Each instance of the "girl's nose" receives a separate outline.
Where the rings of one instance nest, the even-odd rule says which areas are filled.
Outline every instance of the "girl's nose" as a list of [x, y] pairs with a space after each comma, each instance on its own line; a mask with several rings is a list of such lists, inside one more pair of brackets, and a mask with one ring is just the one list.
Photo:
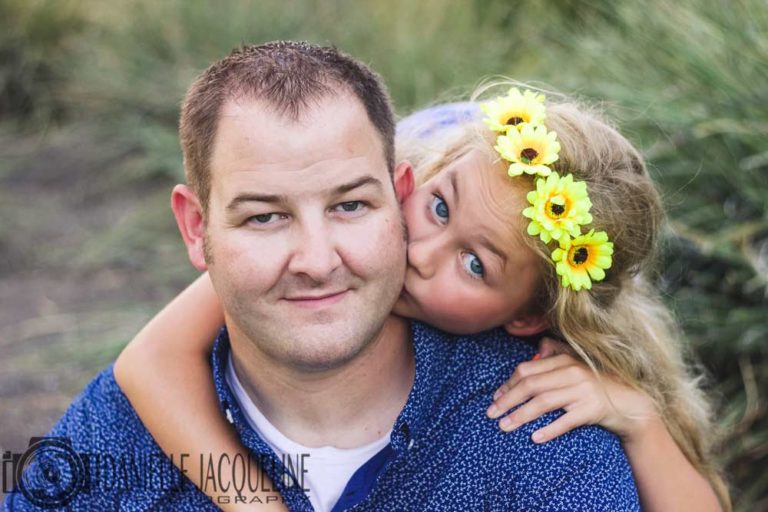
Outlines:
[[441, 244], [439, 237], [430, 237], [414, 241], [409, 242], [407, 252], [409, 265], [417, 272], [422, 279], [430, 279], [434, 274], [438, 266]]

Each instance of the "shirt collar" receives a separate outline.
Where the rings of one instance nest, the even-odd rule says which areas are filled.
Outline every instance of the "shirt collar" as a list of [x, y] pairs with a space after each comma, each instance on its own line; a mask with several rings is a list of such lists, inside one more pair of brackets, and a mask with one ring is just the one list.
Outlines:
[[[396, 453], [410, 449], [434, 419], [428, 421], [433, 412], [442, 382], [446, 376], [445, 370], [450, 358], [450, 350], [439, 350], [439, 345], [446, 346], [445, 341], [450, 335], [417, 321], [411, 321], [411, 341], [414, 347], [415, 361], [415, 374], [414, 383], [404, 407], [394, 423], [391, 438], [391, 444]], [[225, 379], [227, 363], [231, 348], [227, 328], [223, 327], [216, 339], [212, 355], [212, 371], [220, 406], [228, 421], [233, 424], [245, 445], [260, 454], [269, 455], [273, 453], [270, 447], [249, 426], [245, 416]]]
[[233, 425], [244, 446], [253, 452], [262, 471], [268, 475], [273, 484], [273, 488], [279, 491], [288, 508], [305, 509], [309, 506], [309, 501], [302, 489], [301, 484], [270, 447], [249, 425], [245, 414], [235, 397], [226, 380], [226, 372], [228, 359], [231, 348], [227, 329], [223, 326], [215, 341], [211, 360], [213, 376], [220, 407], [227, 420]]
[[445, 347], [450, 346], [445, 344], [445, 339], [452, 336], [420, 322], [411, 321], [411, 340], [413, 344], [415, 356], [415, 374], [414, 383], [405, 406], [394, 423], [391, 441], [392, 447], [398, 452], [402, 452], [411, 448], [426, 431], [433, 422], [437, 409], [439, 393], [446, 375], [446, 366], [449, 360]]

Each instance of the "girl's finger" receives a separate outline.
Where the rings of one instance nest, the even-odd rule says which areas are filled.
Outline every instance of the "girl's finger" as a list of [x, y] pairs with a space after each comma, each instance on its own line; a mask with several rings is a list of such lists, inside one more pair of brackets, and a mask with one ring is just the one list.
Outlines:
[[573, 355], [575, 354], [567, 343], [548, 337], [543, 337], [539, 343], [539, 352], [543, 359], [558, 354], [564, 354]]
[[573, 358], [567, 355], [559, 355], [557, 356], [523, 362], [518, 365], [510, 378], [498, 389], [494, 395], [494, 400], [513, 387], [522, 379], [531, 376], [551, 371], [575, 362]]
[[[561, 366], [547, 372], [533, 374], [522, 378], [512, 385], [507, 384], [507, 389], [498, 396], [487, 410], [487, 415], [491, 418], [499, 417], [505, 412], [524, 402], [530, 398], [541, 393], [570, 386], [577, 383], [581, 380], [581, 375], [576, 366]], [[543, 363], [545, 359], [537, 362]]]
[[543, 443], [556, 438], [576, 428], [584, 425], [591, 424], [588, 415], [578, 409], [575, 409], [568, 412], [550, 424], [534, 432], [530, 438], [537, 443]]
[[559, 409], [564, 407], [573, 401], [572, 390], [565, 388], [546, 392], [539, 394], [519, 408], [511, 413], [500, 421], [499, 425], [502, 430], [508, 432], [536, 419], [548, 412]]

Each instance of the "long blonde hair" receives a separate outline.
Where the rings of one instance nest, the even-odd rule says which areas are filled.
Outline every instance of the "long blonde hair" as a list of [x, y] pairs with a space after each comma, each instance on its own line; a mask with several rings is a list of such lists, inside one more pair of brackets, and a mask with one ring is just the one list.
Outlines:
[[[536, 237], [521, 237], [540, 258], [541, 281], [535, 296], [531, 298], [531, 309], [545, 315], [553, 331], [566, 342], [593, 371], [613, 376], [630, 387], [641, 390], [650, 397], [673, 438], [692, 465], [712, 483], [724, 510], [732, 510], [727, 487], [711, 454], [716, 435], [710, 405], [701, 388], [701, 379], [686, 364], [682, 336], [672, 315], [659, 298], [649, 280], [664, 219], [661, 199], [641, 156], [628, 140], [590, 109], [568, 100], [547, 104], [546, 128], [556, 131], [561, 145], [559, 160], [552, 167], [562, 175], [569, 173], [586, 182], [592, 204], [593, 228], [607, 232], [614, 244], [613, 264], [603, 281], [593, 283], [592, 289], [576, 292], [561, 286], [551, 258], [551, 250]], [[454, 160], [472, 149], [480, 149], [498, 157], [492, 147], [496, 136], [476, 119], [434, 132], [429, 137], [417, 137], [398, 134], [396, 145], [398, 160], [411, 160], [420, 185]], [[533, 178], [523, 176], [509, 179], [511, 196], [519, 197], [519, 187], [534, 189]], [[505, 172], [507, 164], [499, 158], [499, 172]]]

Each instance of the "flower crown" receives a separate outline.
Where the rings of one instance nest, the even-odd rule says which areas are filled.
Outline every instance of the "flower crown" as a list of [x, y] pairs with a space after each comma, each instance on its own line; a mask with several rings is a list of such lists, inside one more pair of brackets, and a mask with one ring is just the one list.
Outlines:
[[592, 223], [592, 217], [589, 211], [592, 205], [588, 195], [586, 182], [574, 180], [571, 174], [561, 176], [549, 166], [558, 160], [560, 146], [555, 132], [547, 130], [544, 121], [546, 117], [545, 96], [527, 90], [522, 93], [513, 86], [506, 95], [480, 105], [480, 109], [486, 114], [484, 121], [490, 129], [501, 134], [497, 138], [495, 149], [509, 163], [508, 176], [518, 176], [524, 173], [538, 176], [535, 183], [536, 189], [526, 194], [529, 205], [521, 214], [531, 220], [527, 229], [529, 235], [539, 237], [545, 244], [558, 243], [551, 255], [563, 287], [569, 287], [576, 291], [591, 288], [593, 281], [601, 281], [612, 264], [613, 245], [604, 231], [582, 233], [582, 227]]

